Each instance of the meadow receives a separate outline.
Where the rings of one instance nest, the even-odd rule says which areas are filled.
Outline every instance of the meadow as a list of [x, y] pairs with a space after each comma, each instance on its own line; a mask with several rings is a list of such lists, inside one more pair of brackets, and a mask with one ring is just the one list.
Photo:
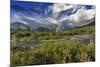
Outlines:
[[[49, 31], [42, 28], [40, 28], [34, 31], [28, 30], [21, 30], [11, 31], [11, 55], [10, 53], [11, 59], [10, 57], [11, 61], [11, 66], [18, 66], [22, 65], [20, 66], [27, 65], [33, 65], [50, 64], [59, 64], [66, 63], [83, 62], [90, 62], [95, 61], [95, 45], [94, 40], [90, 40], [92, 36], [95, 36], [95, 26], [85, 26], [87, 27], [73, 28], [75, 29], [66, 30], [61, 32]], [[73, 36], [75, 36], [76, 35], [82, 36], [85, 35], [90, 35], [89, 42], [87, 43], [69, 42], [71, 43], [67, 42], [68, 43], [63, 42], [65, 43], [55, 43], [55, 41], [56, 40], [62, 40], [60, 39], [67, 41], [77, 40], [78, 38]], [[44, 41], [42, 40], [49, 41], [44, 43], [39, 43], [41, 44], [34, 46], [36, 47], [32, 46], [26, 46], [18, 45], [18, 42], [27, 42], [29, 43], [35, 41], [33, 42], [37, 42]], [[54, 41], [54, 42], [49, 42], [51, 40]], [[35, 43], [31, 43], [34, 45], [35, 45]], [[27, 43], [26, 45], [28, 45]]]

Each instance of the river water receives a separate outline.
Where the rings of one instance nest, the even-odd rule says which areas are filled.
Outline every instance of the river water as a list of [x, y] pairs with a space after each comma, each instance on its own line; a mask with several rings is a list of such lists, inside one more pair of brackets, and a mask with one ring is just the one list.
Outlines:
[[31, 42], [16, 42], [13, 40], [11, 40], [11, 45], [24, 46], [31, 47], [35, 47], [42, 44], [52, 43], [57, 44], [59, 45], [60, 43], [60, 45], [63, 44], [67, 43], [65, 44], [70, 43], [76, 43], [85, 44], [85, 45], [89, 43], [90, 43], [90, 41], [93, 43], [95, 43], [95, 36], [94, 35], [90, 35], [84, 34], [86, 35], [75, 35], [71, 36], [70, 40], [63, 39], [51, 40], [46, 40], [34, 41], [34, 40]]

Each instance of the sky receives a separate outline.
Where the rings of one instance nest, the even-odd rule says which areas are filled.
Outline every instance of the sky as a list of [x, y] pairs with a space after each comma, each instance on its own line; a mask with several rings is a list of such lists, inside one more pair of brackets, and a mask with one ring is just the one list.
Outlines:
[[77, 24], [77, 23], [79, 24], [86, 23], [86, 21], [93, 19], [95, 16], [95, 6], [93, 5], [87, 5], [73, 4], [57, 3], [51, 3], [37, 2], [33, 2], [17, 1], [11, 1], [11, 23], [18, 21], [22, 21], [21, 19], [22, 17], [27, 18], [31, 20], [33, 20], [41, 23], [44, 22], [44, 23], [47, 22], [58, 24], [57, 23], [65, 22], [65, 21], [69, 23], [69, 25]]

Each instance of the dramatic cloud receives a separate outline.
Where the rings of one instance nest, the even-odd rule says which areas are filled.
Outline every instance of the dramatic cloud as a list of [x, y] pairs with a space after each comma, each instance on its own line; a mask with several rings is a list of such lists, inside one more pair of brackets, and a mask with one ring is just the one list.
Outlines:
[[58, 17], [62, 11], [65, 11], [70, 9], [73, 8], [73, 12], [75, 8], [76, 10], [76, 6], [78, 9], [77, 5], [73, 5], [65, 4], [55, 4], [51, 7], [53, 8], [50, 8], [52, 11], [54, 15], [54, 17]]
[[[84, 25], [89, 24], [94, 17], [95, 19], [95, 6], [91, 5], [84, 5], [68, 4], [63, 4], [65, 3], [60, 4], [42, 3], [32, 3], [24, 2], [20, 2], [20, 5], [19, 2], [16, 3], [11, 6], [12, 15], [11, 16], [11, 23], [14, 22], [20, 22], [25, 24], [29, 24], [29, 22], [25, 22], [25, 18], [29, 20], [34, 23], [34, 22], [46, 24], [54, 24], [58, 25], [57, 29], [62, 26], [63, 23], [70, 27], [72, 27]], [[18, 8], [18, 10], [20, 6], [22, 9], [18, 11], [15, 9]], [[34, 9], [37, 8], [38, 6], [39, 10]], [[19, 6], [14, 6], [17, 5]]]
[[[65, 21], [67, 22], [68, 21], [68, 22], [72, 22], [72, 23], [83, 23], [84, 24], [85, 22], [88, 23], [88, 22], [85, 21], [87, 21], [93, 19], [95, 17], [95, 7], [94, 6], [91, 6], [91, 9], [86, 9], [87, 7], [83, 5], [55, 4], [52, 7], [52, 8], [50, 8], [52, 11], [53, 12], [53, 17], [56, 18], [57, 21], [58, 21], [57, 23], [59, 22], [59, 23]], [[67, 12], [69, 9], [73, 9], [69, 12], [73, 14], [68, 15], [65, 13], [65, 15], [62, 15], [65, 10]], [[58, 18], [60, 16], [60, 18]], [[74, 12], [75, 12], [75, 13]], [[61, 13], [62, 13], [62, 14]], [[73, 13], [74, 13], [74, 14]], [[61, 15], [61, 16], [60, 15]]]

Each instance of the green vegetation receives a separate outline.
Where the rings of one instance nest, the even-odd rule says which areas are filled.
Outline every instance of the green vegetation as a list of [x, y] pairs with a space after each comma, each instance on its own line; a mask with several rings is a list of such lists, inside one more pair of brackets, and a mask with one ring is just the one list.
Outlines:
[[[54, 64], [67, 63], [82, 62], [95, 61], [95, 46], [94, 42], [91, 41], [91, 42], [87, 44], [73, 43], [74, 42], [70, 43], [59, 43], [59, 44], [54, 42], [50, 42], [42, 43], [39, 45], [34, 47], [32, 46], [26, 46], [18, 45], [19, 40], [21, 43], [27, 42], [31, 43], [33, 41], [50, 40], [56, 40], [63, 39], [67, 41], [67, 40], [71, 40], [76, 39], [72, 36], [77, 35], [84, 35], [86, 34], [94, 36], [95, 32], [95, 26], [87, 26], [85, 27], [77, 28], [64, 31], [60, 32], [50, 31], [47, 29], [44, 30], [44, 28], [38, 28], [37, 30], [33, 31], [25, 30], [11, 31], [11, 43], [14, 43], [12, 44], [11, 45], [11, 55], [10, 53], [11, 59], [11, 66], [33, 65], [48, 64]], [[33, 43], [31, 44], [35, 45], [35, 43]], [[26, 45], [28, 45], [27, 43]]]
[[11, 63], [12, 67], [14, 65], [18, 66], [16, 65], [32, 65], [47, 64], [55, 64], [64, 63], [68, 63], [73, 62], [71, 63], [78, 62], [82, 62], [95, 61], [95, 50], [94, 52], [95, 48], [95, 45], [92, 43], [87, 44], [87, 45], [74, 43], [72, 44], [61, 44], [61, 45], [49, 43], [47, 44], [42, 44], [41, 46], [37, 47], [29, 47], [17, 46], [13, 46], [11, 49]]
[[[36, 32], [32, 31], [24, 30], [20, 30], [13, 32], [11, 32], [11, 39], [14, 39], [15, 37], [16, 41], [21, 41], [30, 42], [34, 40], [49, 40], [62, 39], [62, 38], [65, 39], [70, 40], [71, 36], [73, 35], [77, 35], [90, 34], [92, 35], [95, 34], [95, 26], [86, 26], [88, 27], [77, 28], [65, 31], [61, 32], [47, 31], [40, 31], [40, 27], [39, 30], [35, 31]], [[41, 27], [41, 29], [42, 29], [42, 28]]]

